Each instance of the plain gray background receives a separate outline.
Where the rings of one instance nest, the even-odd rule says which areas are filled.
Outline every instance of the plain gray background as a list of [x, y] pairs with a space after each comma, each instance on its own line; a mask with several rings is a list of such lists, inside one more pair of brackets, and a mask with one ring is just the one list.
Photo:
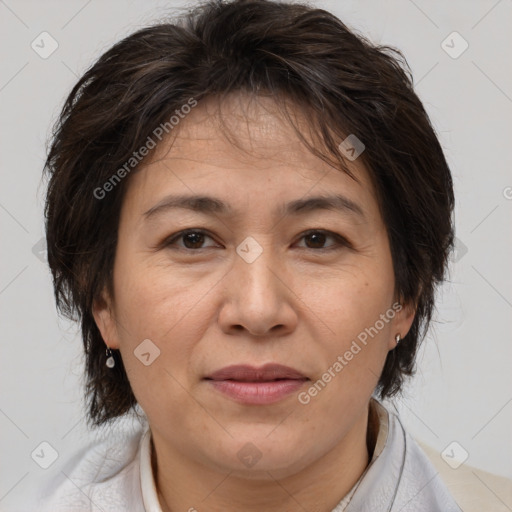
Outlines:
[[[417, 0], [325, 1], [309, 2], [329, 10], [376, 42], [401, 48], [413, 70], [416, 91], [425, 106], [438, 133], [453, 174], [457, 199], [456, 217], [457, 249], [452, 261], [450, 279], [439, 293], [439, 312], [420, 353], [418, 374], [395, 404], [412, 435], [442, 452], [448, 448], [467, 464], [512, 478], [512, 394], [511, 377], [512, 249], [510, 223], [512, 206], [511, 141], [512, 135], [511, 0], [453, 0], [449, 2]], [[94, 435], [84, 427], [81, 384], [82, 366], [81, 341], [75, 326], [57, 317], [49, 272], [39, 247], [44, 234], [42, 210], [44, 191], [41, 175], [45, 154], [45, 144], [65, 96], [85, 69], [118, 39], [190, 2], [167, 1], [93, 0], [46, 1], [0, 0], [1, 67], [0, 84], [1, 133], [0, 216], [1, 241], [0, 296], [1, 331], [0, 404], [1, 453], [0, 510], [15, 510], [17, 501], [44, 475], [61, 470], [66, 460]], [[58, 453], [58, 459], [45, 471], [30, 456], [43, 442], [49, 443]], [[30, 46], [39, 44], [40, 51], [50, 51], [52, 40], [41, 32], [48, 32], [59, 47], [45, 59]]]

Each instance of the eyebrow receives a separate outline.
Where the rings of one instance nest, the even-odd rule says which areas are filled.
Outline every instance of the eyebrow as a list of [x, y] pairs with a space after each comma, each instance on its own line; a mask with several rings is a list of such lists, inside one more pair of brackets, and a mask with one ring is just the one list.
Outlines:
[[[214, 197], [202, 195], [168, 195], [144, 213], [143, 216], [146, 220], [152, 219], [168, 211], [175, 209], [186, 209], [205, 214], [216, 215], [233, 215], [235, 212], [231, 206]], [[284, 216], [293, 215], [297, 215], [318, 210], [326, 210], [337, 211], [346, 214], [360, 216], [363, 220], [365, 217], [363, 209], [356, 203], [350, 199], [342, 195], [318, 196], [298, 199], [285, 204], [281, 205], [276, 209], [275, 214]]]

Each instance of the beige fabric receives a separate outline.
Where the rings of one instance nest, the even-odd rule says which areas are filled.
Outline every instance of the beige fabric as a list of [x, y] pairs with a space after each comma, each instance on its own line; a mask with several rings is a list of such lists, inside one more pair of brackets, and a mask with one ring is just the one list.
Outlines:
[[373, 454], [372, 459], [373, 461], [380, 455], [384, 448], [388, 437], [389, 427], [389, 423], [388, 414], [386, 410], [379, 402], [372, 398], [370, 402], [370, 406], [376, 414], [376, 431], [378, 432]]
[[512, 480], [489, 473], [464, 464], [457, 469], [453, 469], [446, 464], [437, 450], [417, 441], [430, 460], [433, 465], [440, 474], [441, 478], [457, 502], [464, 512], [480, 512], [484, 511], [501, 512], [510, 512], [512, 508]]

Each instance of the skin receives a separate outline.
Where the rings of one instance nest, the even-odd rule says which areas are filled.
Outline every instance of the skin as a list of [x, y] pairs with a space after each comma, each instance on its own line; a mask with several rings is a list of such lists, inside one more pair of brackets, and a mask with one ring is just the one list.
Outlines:
[[[366, 441], [369, 402], [389, 350], [395, 349], [395, 334], [407, 335], [415, 314], [409, 307], [403, 308], [306, 406], [300, 403], [295, 393], [271, 405], [243, 405], [222, 394], [203, 379], [214, 371], [233, 364], [261, 365], [272, 362], [294, 367], [310, 379], [300, 391], [308, 390], [349, 347], [354, 339], [396, 303], [394, 274], [387, 234], [369, 177], [360, 159], [348, 163], [357, 181], [312, 155], [268, 98], [251, 99], [237, 94], [222, 104], [223, 129], [220, 125], [217, 106], [212, 100], [201, 102], [157, 149], [150, 163], [132, 175], [122, 207], [111, 298], [106, 292], [95, 302], [94, 317], [107, 346], [119, 349], [135, 396], [148, 417], [152, 433], [155, 480], [163, 510], [253, 511], [330, 511], [354, 485], [369, 463]], [[146, 219], [144, 213], [170, 194], [210, 195], [230, 205], [235, 214], [203, 213], [181, 208], [167, 209]], [[274, 210], [285, 202], [334, 193], [341, 194], [358, 205], [363, 213], [320, 209], [284, 216]], [[237, 246], [249, 235], [263, 248], [258, 258], [249, 264], [236, 253]], [[144, 339], [151, 339], [161, 354], [147, 367], [133, 353]], [[254, 466], [246, 467], [236, 454], [248, 443], [262, 456]], [[173, 245], [165, 245], [172, 235], [190, 227], [208, 231], [203, 239], [178, 238]], [[303, 233], [310, 229], [326, 230], [346, 238], [348, 245], [331, 236], [312, 239]], [[236, 145], [225, 138], [224, 132], [236, 136]]]

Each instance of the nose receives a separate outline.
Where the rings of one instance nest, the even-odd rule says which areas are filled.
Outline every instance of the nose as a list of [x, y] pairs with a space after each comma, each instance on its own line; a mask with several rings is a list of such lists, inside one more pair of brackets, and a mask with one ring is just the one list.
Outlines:
[[272, 253], [271, 249], [267, 247], [255, 261], [249, 262], [236, 255], [233, 267], [224, 280], [224, 299], [220, 310], [218, 319], [221, 329], [228, 334], [239, 334], [245, 332], [256, 337], [283, 336], [292, 332], [296, 327], [298, 319], [295, 303], [298, 299], [293, 290], [293, 280]]

